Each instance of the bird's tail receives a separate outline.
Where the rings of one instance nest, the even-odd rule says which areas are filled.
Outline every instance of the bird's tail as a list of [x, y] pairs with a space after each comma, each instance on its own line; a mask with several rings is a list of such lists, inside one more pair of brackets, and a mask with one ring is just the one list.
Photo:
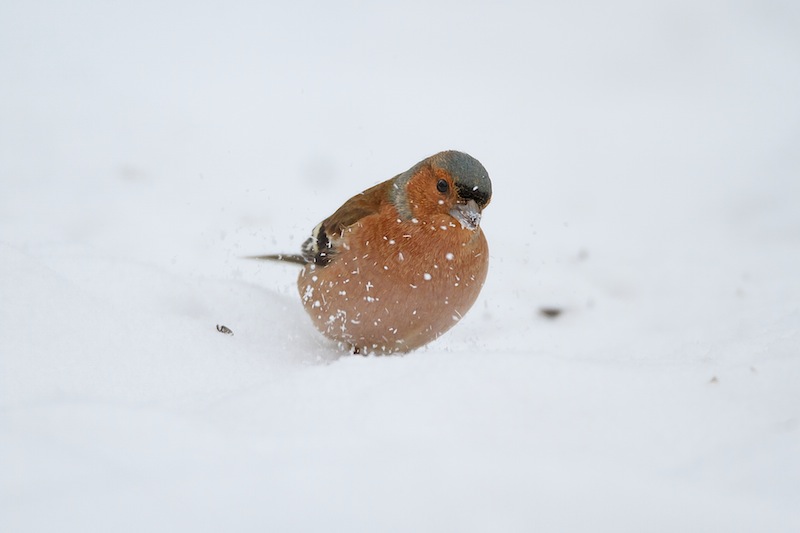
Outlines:
[[248, 259], [278, 261], [293, 263], [304, 265], [308, 262], [305, 257], [299, 254], [267, 254], [269, 255], [247, 256], [244, 258]]

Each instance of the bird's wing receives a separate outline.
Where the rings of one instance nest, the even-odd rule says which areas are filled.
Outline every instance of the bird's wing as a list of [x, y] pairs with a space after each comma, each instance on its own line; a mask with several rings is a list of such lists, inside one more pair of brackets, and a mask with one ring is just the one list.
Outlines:
[[367, 216], [377, 213], [389, 200], [388, 190], [393, 180], [391, 179], [370, 188], [346, 201], [336, 212], [315, 227], [311, 235], [302, 246], [302, 255], [307, 262], [325, 266], [338, 251], [345, 230]]

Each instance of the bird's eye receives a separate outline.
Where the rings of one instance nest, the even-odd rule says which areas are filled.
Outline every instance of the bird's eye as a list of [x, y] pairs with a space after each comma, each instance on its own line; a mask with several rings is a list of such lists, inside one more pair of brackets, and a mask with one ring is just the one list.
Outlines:
[[443, 179], [439, 179], [437, 183], [437, 190], [442, 193], [446, 193], [449, 189], [449, 185], [447, 181]]

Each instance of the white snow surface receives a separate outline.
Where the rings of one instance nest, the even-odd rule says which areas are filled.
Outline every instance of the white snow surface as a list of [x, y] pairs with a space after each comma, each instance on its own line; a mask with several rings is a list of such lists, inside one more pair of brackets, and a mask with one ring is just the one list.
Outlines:
[[[0, 531], [391, 531], [800, 532], [800, 7], [793, 1], [403, 2], [393, 6], [358, 2], [70, 2], [5, 0], [0, 6], [0, 485]], [[495, 194], [481, 222], [492, 250], [489, 278], [475, 307], [455, 328], [431, 345], [403, 357], [344, 356], [314, 329], [295, 289], [296, 266], [241, 260], [245, 254], [296, 252], [311, 229], [349, 197], [443, 149], [465, 150], [486, 165]], [[564, 309], [554, 320], [539, 313], [546, 306]]]

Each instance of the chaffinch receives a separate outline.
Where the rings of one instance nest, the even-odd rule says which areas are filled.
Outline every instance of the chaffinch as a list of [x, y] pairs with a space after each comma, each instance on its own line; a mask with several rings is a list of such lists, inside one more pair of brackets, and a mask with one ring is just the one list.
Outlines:
[[456, 151], [444, 151], [423, 160], [408, 170], [349, 199], [334, 213], [316, 226], [298, 255], [262, 255], [255, 258], [294, 262], [303, 265], [297, 284], [302, 301], [314, 324], [325, 335], [361, 354], [404, 352], [420, 347], [442, 335], [460, 320], [477, 299], [488, 272], [488, 245], [479, 225], [482, 211], [490, 203], [492, 192], [491, 181], [483, 165], [468, 154]]

